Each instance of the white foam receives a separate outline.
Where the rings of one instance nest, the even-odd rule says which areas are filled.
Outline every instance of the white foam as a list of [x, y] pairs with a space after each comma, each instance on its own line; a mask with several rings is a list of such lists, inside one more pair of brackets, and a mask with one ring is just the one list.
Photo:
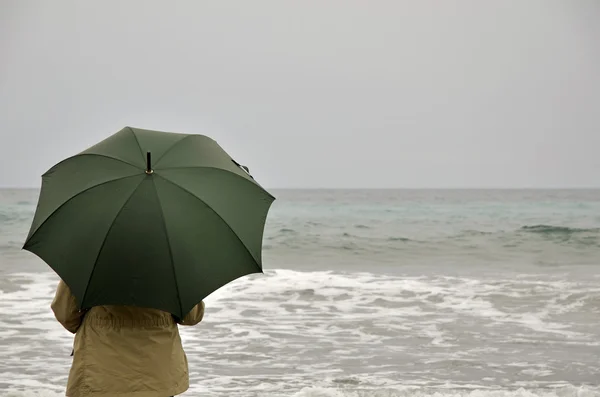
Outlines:
[[294, 394], [293, 397], [596, 397], [600, 396], [600, 390], [597, 388], [592, 388], [567, 386], [559, 389], [527, 389], [521, 388], [514, 390], [509, 389], [499, 390], [480, 389], [470, 390], [461, 389], [455, 390], [423, 390], [411, 388], [374, 390], [369, 390], [314, 387], [307, 387]]
[[[513, 376], [515, 382], [530, 387], [548, 384], [546, 378], [569, 380], [569, 349], [578, 348], [578, 375], [594, 379], [597, 356], [592, 349], [600, 338], [600, 320], [587, 312], [600, 298], [600, 290], [592, 281], [588, 284], [543, 278], [544, 276], [491, 280], [437, 276], [421, 277], [397, 277], [364, 273], [305, 272], [277, 270], [239, 279], [206, 298], [207, 312], [204, 321], [197, 327], [182, 327], [181, 332], [190, 365], [192, 385], [189, 395], [209, 394], [239, 396], [269, 390], [270, 395], [319, 395], [313, 393], [352, 393], [331, 387], [340, 381], [336, 376], [358, 379], [360, 387], [376, 385], [381, 392], [399, 393], [397, 387], [406, 384], [427, 386], [452, 381], [457, 373], [464, 377], [484, 364], [494, 367], [494, 373], [485, 380], [473, 379], [479, 389], [504, 383]], [[0, 294], [0, 337], [11, 342], [0, 346], [3, 352], [0, 370], [3, 379], [10, 372], [11, 388], [28, 390], [61, 390], [66, 382], [73, 337], [56, 322], [49, 307], [58, 279], [52, 274], [25, 274], [9, 275], [19, 290]], [[526, 358], [520, 372], [511, 367], [512, 356]], [[341, 395], [360, 395], [360, 389], [354, 388], [354, 393]]]
[[51, 391], [43, 390], [32, 390], [22, 391], [10, 390], [6, 392], [0, 392], [0, 397], [64, 397], [66, 393], [59, 393]]

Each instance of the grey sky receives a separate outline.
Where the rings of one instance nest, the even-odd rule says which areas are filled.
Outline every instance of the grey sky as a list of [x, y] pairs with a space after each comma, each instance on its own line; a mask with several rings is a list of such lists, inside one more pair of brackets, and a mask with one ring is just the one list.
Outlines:
[[0, 186], [39, 186], [41, 174], [54, 163], [85, 148], [126, 126], [210, 135], [268, 187], [600, 187], [600, 0], [408, 1], [394, 0], [294, 1], [52, 1], [0, 0]]

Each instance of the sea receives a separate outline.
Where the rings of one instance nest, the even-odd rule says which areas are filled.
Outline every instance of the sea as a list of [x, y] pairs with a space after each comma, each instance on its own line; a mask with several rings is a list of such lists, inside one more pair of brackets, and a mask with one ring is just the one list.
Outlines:
[[[264, 239], [264, 273], [240, 278], [206, 297], [206, 316], [199, 326], [180, 328], [189, 363], [191, 387], [184, 396], [355, 397], [600, 397], [600, 190], [273, 190], [277, 198], [269, 214]], [[73, 337], [55, 321], [50, 306], [58, 278], [44, 262], [21, 249], [35, 210], [38, 190], [0, 190], [0, 397], [52, 397], [64, 395]]]

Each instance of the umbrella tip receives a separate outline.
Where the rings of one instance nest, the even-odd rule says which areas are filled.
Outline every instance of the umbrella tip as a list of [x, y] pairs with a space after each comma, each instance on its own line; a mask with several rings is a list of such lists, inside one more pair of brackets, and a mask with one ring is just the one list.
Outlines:
[[146, 155], [146, 164], [147, 162], [146, 170], [146, 174], [152, 174], [153, 172], [152, 168], [151, 167], [151, 152], [147, 152]]

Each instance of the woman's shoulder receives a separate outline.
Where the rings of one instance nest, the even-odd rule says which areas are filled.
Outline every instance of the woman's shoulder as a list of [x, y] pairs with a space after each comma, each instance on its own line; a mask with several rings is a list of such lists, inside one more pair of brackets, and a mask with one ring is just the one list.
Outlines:
[[171, 326], [175, 324], [171, 314], [157, 309], [132, 306], [106, 305], [104, 306], [97, 306], [90, 309], [86, 316], [93, 322], [117, 326]]

